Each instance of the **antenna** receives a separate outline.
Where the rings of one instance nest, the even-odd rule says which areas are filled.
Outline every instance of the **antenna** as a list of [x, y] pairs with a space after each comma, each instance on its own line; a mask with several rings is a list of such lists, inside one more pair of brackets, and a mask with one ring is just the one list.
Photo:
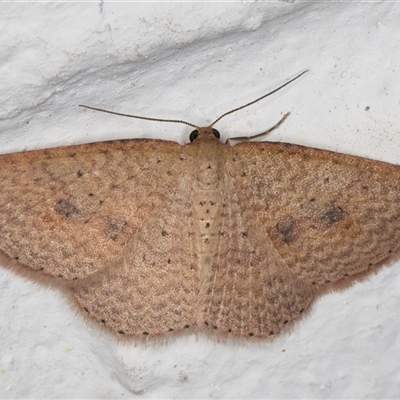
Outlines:
[[[198, 126], [183, 120], [169, 119], [164, 119], [148, 117], [134, 115], [116, 112], [99, 108], [83, 105], [79, 105], [79, 107], [83, 107], [89, 109], [102, 112], [120, 116], [139, 119], [146, 120], [161, 122], [181, 123], [198, 129]], [[230, 114], [240, 110], [249, 106], [273, 94], [291, 83], [299, 78], [310, 70], [306, 70], [299, 74], [295, 77], [268, 93], [246, 104], [226, 112], [217, 118], [214, 122], [208, 126], [211, 127], [220, 120], [224, 117]]]

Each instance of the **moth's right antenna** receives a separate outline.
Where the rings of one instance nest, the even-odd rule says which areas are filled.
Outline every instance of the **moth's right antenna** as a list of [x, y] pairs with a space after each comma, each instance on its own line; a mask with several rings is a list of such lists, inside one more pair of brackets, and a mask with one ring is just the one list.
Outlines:
[[271, 95], [283, 88], [291, 83], [296, 80], [310, 70], [306, 70], [301, 73], [295, 77], [285, 83], [272, 91], [244, 105], [231, 110], [223, 114], [219, 117], [212, 123], [209, 126], [211, 127], [220, 120], [224, 117], [230, 114], [247, 107]]

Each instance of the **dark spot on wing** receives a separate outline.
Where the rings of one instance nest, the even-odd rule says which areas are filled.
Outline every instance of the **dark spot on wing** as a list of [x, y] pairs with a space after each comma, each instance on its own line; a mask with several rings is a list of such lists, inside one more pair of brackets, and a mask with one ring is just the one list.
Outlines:
[[284, 243], [289, 243], [293, 241], [294, 239], [294, 231], [295, 226], [294, 222], [290, 220], [285, 220], [287, 221], [281, 221], [277, 223], [276, 227]]
[[330, 225], [331, 225], [339, 221], [343, 218], [343, 209], [340, 207], [332, 203], [328, 204], [327, 205], [325, 211], [321, 217], [321, 219], [325, 224]]
[[60, 214], [62, 216], [68, 218], [75, 217], [80, 214], [80, 213], [78, 209], [70, 200], [66, 199], [59, 199], [56, 204], [54, 208], [56, 212]]
[[117, 240], [118, 236], [128, 223], [124, 220], [119, 218], [114, 218], [110, 217], [112, 218], [108, 218], [106, 222], [106, 226], [105, 235], [114, 241]]

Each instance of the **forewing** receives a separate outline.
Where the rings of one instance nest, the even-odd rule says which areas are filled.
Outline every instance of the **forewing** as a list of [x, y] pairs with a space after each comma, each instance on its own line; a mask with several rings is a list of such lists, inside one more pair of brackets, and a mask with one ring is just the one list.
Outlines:
[[181, 157], [182, 147], [174, 142], [142, 140], [130, 140], [99, 143], [5, 155], [0, 157], [0, 250], [8, 265], [23, 266], [26, 270], [41, 271], [44, 276], [59, 277], [68, 280], [82, 278], [102, 268], [121, 251], [122, 247], [134, 236], [138, 228], [164, 200], [166, 193], [176, 187], [180, 172], [176, 165], [184, 167], [186, 157]]
[[322, 287], [328, 283], [340, 282], [358, 273], [363, 272], [398, 248], [400, 244], [400, 167], [367, 159], [293, 145], [268, 143], [243, 143], [232, 148], [232, 156], [227, 166], [233, 176], [242, 176], [236, 180], [236, 186], [254, 216], [269, 236], [274, 246], [288, 267], [305, 283]]

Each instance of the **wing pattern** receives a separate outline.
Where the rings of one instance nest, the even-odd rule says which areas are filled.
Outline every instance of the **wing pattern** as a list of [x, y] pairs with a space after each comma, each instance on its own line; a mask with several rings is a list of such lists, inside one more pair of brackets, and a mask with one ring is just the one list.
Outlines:
[[158, 337], [188, 330], [204, 330], [220, 337], [267, 338], [275, 336], [307, 311], [317, 296], [329, 288], [365, 273], [400, 246], [400, 166], [295, 145], [264, 143], [244, 143], [231, 147], [219, 143], [209, 128], [199, 128], [199, 138], [186, 147], [167, 141], [136, 140], [108, 142], [0, 156], [0, 254], [8, 265], [39, 280], [59, 284], [88, 318], [123, 338]]

